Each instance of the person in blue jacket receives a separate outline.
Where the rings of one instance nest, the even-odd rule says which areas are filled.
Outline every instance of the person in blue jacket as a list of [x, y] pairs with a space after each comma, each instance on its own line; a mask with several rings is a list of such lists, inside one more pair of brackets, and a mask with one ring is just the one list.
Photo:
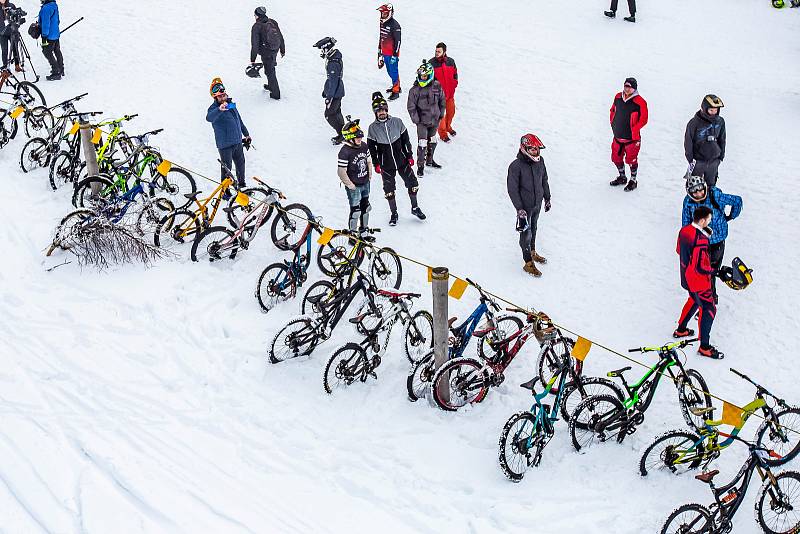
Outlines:
[[215, 78], [212, 82], [210, 91], [214, 101], [210, 106], [207, 112], [206, 120], [212, 124], [216, 143], [223, 166], [221, 166], [221, 179], [225, 179], [227, 175], [225, 165], [230, 170], [234, 164], [237, 177], [239, 189], [246, 187], [245, 176], [245, 163], [244, 148], [250, 146], [251, 138], [247, 129], [235, 105], [227, 94], [220, 78]]
[[53, 81], [60, 80], [64, 74], [64, 67], [63, 58], [60, 47], [59, 11], [56, 0], [42, 0], [42, 4], [39, 12], [38, 19], [41, 31], [42, 50], [51, 67], [51, 71], [50, 75], [46, 76], [46, 80]]
[[[738, 217], [742, 210], [743, 204], [741, 196], [723, 193], [718, 187], [709, 186], [703, 176], [692, 176], [687, 177], [686, 186], [687, 195], [684, 199], [682, 213], [682, 227], [692, 223], [694, 211], [700, 206], [705, 206], [711, 209], [713, 217], [709, 227], [712, 231], [709, 241], [708, 251], [711, 266], [716, 274], [722, 264], [725, 248], [725, 241], [728, 235], [728, 222]], [[715, 303], [719, 301], [716, 291], [716, 275], [712, 280], [712, 290]], [[729, 214], [725, 211], [730, 208]]]

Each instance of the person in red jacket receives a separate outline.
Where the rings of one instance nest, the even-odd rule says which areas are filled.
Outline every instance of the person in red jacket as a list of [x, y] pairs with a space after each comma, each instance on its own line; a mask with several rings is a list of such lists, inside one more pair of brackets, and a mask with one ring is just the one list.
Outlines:
[[441, 121], [438, 128], [438, 133], [441, 140], [446, 143], [450, 141], [451, 136], [456, 136], [456, 132], [452, 127], [452, 122], [456, 109], [454, 97], [455, 91], [458, 85], [458, 71], [454, 60], [447, 55], [447, 47], [445, 43], [441, 42], [436, 45], [435, 53], [435, 57], [430, 60], [430, 64], [433, 66], [435, 79], [439, 82], [442, 87], [445, 97], [446, 111], [445, 116]]
[[694, 336], [694, 331], [688, 328], [688, 323], [699, 310], [700, 347], [697, 352], [701, 355], [715, 359], [721, 359], [725, 356], [710, 344], [710, 334], [716, 312], [716, 308], [712, 291], [712, 278], [714, 271], [711, 265], [708, 249], [710, 236], [712, 232], [709, 226], [713, 217], [712, 210], [706, 206], [700, 206], [694, 210], [692, 223], [680, 229], [676, 250], [680, 257], [681, 286], [690, 294], [682, 309], [677, 329], [672, 333], [675, 338]]
[[[609, 183], [612, 186], [626, 185], [625, 191], [631, 191], [637, 188], [638, 157], [641, 141], [641, 129], [648, 123], [648, 110], [646, 101], [638, 94], [638, 85], [635, 78], [630, 77], [625, 80], [622, 92], [616, 94], [610, 110], [610, 122], [614, 138], [612, 144], [612, 151], [611, 158], [617, 169], [619, 174], [617, 178]], [[630, 166], [631, 178], [629, 182], [625, 174], [625, 162]]]

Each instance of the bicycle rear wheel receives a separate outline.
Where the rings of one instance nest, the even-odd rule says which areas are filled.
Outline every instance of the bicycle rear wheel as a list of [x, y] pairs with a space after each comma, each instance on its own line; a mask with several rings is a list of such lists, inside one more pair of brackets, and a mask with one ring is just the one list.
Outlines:
[[540, 449], [541, 445], [536, 426], [536, 419], [532, 413], [525, 411], [512, 415], [504, 425], [499, 442], [499, 461], [501, 469], [506, 477], [513, 482], [521, 481], [532, 460], [532, 454], [537, 456], [541, 453]]
[[378, 289], [385, 289], [390, 288], [399, 289], [402, 279], [402, 265], [399, 258], [394, 250], [387, 247], [385, 247], [377, 250], [370, 268], [370, 276], [374, 285]]
[[[456, 411], [465, 405], [480, 402], [485, 398], [489, 388], [489, 384], [483, 370], [483, 364], [474, 358], [463, 357], [451, 360], [440, 367], [433, 377], [432, 386], [432, 392], [434, 400], [439, 408], [446, 411]], [[448, 394], [447, 399], [440, 395], [440, 389], [444, 389]]]
[[409, 400], [414, 402], [425, 396], [425, 392], [429, 390], [431, 381], [434, 373], [434, 354], [432, 350], [416, 364], [407, 378], [407, 392]]
[[47, 136], [49, 131], [53, 129], [55, 124], [55, 120], [50, 110], [43, 106], [38, 106], [33, 108], [29, 108], [25, 115], [24, 124], [26, 135], [30, 138], [38, 136]]
[[101, 175], [87, 178], [78, 183], [73, 193], [72, 204], [77, 208], [87, 207], [92, 208], [108, 204], [112, 200], [116, 197], [117, 190], [113, 182], [110, 178]]
[[[330, 277], [339, 277], [346, 273], [349, 267], [347, 259], [352, 256], [352, 250], [356, 245], [355, 241], [346, 234], [336, 232], [328, 243], [319, 247], [317, 254], [317, 264], [321, 272]], [[359, 260], [363, 259], [363, 254], [360, 254]]]
[[50, 167], [49, 178], [50, 186], [54, 191], [67, 183], [75, 183], [80, 171], [85, 165], [77, 157], [73, 157], [71, 153], [62, 150], [53, 158]]
[[293, 274], [285, 264], [281, 263], [275, 263], [266, 267], [259, 277], [255, 293], [256, 298], [261, 308], [262, 312], [267, 313], [278, 304], [294, 297], [296, 293], [297, 283]]
[[420, 310], [413, 314], [403, 328], [404, 352], [410, 363], [415, 364], [425, 357], [433, 348], [433, 317], [428, 311]]
[[757, 442], [767, 448], [781, 455], [780, 459], [770, 457], [764, 460], [771, 466], [778, 466], [783, 465], [795, 458], [800, 450], [800, 413], [800, 408], [790, 407], [775, 414], [778, 420], [777, 424], [770, 420], [763, 422], [757, 432]]
[[294, 203], [277, 210], [278, 212], [273, 220], [271, 228], [271, 237], [274, 244], [278, 249], [287, 251], [292, 250], [299, 246], [304, 236], [307, 225], [312, 217], [312, 213], [309, 208], [302, 204]]
[[268, 355], [269, 361], [274, 364], [278, 363], [301, 356], [308, 355], [314, 350], [321, 339], [317, 334], [314, 328], [312, 320], [307, 318], [298, 318], [289, 322], [276, 334], [271, 343]]
[[79, 209], [71, 212], [62, 218], [55, 232], [54, 243], [63, 248], [68, 248], [67, 245], [70, 239], [77, 237], [77, 230], [82, 223], [88, 219], [97, 216], [97, 213], [89, 209]]
[[775, 484], [768, 479], [762, 486], [756, 501], [755, 510], [758, 521], [764, 532], [768, 534], [796, 534], [800, 528], [800, 473], [793, 471], [785, 471], [775, 475]]
[[190, 257], [195, 262], [206, 259], [210, 262], [219, 261], [225, 259], [234, 259], [239, 249], [239, 242], [238, 238], [234, 238], [234, 233], [228, 228], [221, 226], [215, 226], [207, 229], [194, 240], [191, 250]]
[[[625, 426], [625, 410], [621, 402], [615, 397], [608, 395], [598, 395], [586, 399], [579, 404], [570, 418], [569, 427], [573, 447], [578, 451], [587, 448], [595, 443], [609, 441], [613, 439], [619, 442], [624, 438]], [[612, 420], [615, 428], [611, 429], [603, 428]]]
[[323, 386], [325, 391], [330, 395], [336, 389], [341, 389], [346, 387], [365, 376], [369, 371], [369, 365], [368, 356], [363, 347], [356, 343], [350, 342], [336, 350], [327, 363], [323, 377]]
[[[575, 342], [569, 338], [562, 338], [554, 341], [546, 341], [542, 344], [537, 363], [538, 375], [542, 384], [547, 384], [556, 373], [561, 366], [565, 354], [570, 354]], [[552, 394], [556, 394], [557, 390], [553, 387]]]
[[25, 174], [39, 168], [49, 167], [51, 155], [47, 141], [43, 138], [35, 137], [27, 142], [23, 147], [20, 159], [20, 167]]
[[154, 232], [154, 244], [159, 247], [169, 251], [173, 249], [176, 245], [187, 243], [193, 241], [202, 230], [203, 226], [202, 221], [197, 214], [184, 210], [176, 210], [175, 212], [165, 215], [156, 226]]
[[707, 534], [713, 531], [712, 515], [707, 508], [699, 504], [692, 503], [686, 504], [673, 511], [662, 528], [661, 534]]
[[[318, 315], [322, 313], [322, 307], [327, 302], [331, 301], [334, 297], [336, 292], [336, 286], [332, 283], [326, 280], [321, 280], [311, 285], [304, 295], [301, 301], [301, 314], [311, 314]], [[322, 299], [317, 302], [313, 303], [308, 298], [317, 295], [322, 295]]]
[[177, 209], [186, 209], [192, 201], [184, 195], [197, 192], [197, 185], [192, 175], [184, 169], [172, 166], [165, 176], [158, 175], [154, 182], [163, 193], [167, 195], [176, 206]]
[[[270, 196], [266, 190], [258, 187], [243, 189], [242, 193], [248, 196], [249, 202], [245, 207], [237, 202], [237, 195], [232, 195], [229, 201], [227, 213], [228, 220], [232, 228], [238, 228], [247, 216], [255, 211], [259, 211], [263, 209], [263, 203], [266, 203]], [[260, 226], [262, 226], [268, 222], [274, 207], [270, 204]], [[258, 215], [248, 222], [246, 229], [251, 232], [255, 224], [255, 219]]]
[[[497, 328], [481, 337], [478, 344], [478, 353], [482, 359], [494, 359], [498, 353], [494, 350], [491, 345], [506, 339], [516, 332], [523, 328], [523, 323], [517, 316], [511, 315], [496, 316]], [[488, 321], [485, 326], [488, 326]]]
[[712, 404], [707, 383], [699, 372], [693, 369], [686, 369], [685, 380], [678, 384], [679, 402], [684, 419], [692, 428], [699, 432], [705, 428], [705, 416], [697, 416], [692, 413], [692, 409], [711, 408]]
[[[624, 393], [618, 385], [610, 380], [600, 377], [588, 377], [577, 375], [578, 382], [571, 381], [564, 385], [561, 401], [560, 412], [565, 422], [569, 422], [572, 414], [578, 405], [588, 397], [600, 395], [611, 395], [617, 397], [621, 402], [624, 398]], [[579, 427], [582, 423], [577, 423]]]
[[647, 448], [640, 459], [639, 468], [641, 476], [646, 476], [652, 472], [660, 471], [680, 475], [692, 469], [696, 469], [705, 457], [703, 441], [694, 449], [694, 444], [700, 441], [700, 437], [686, 431], [672, 430], [656, 438]]

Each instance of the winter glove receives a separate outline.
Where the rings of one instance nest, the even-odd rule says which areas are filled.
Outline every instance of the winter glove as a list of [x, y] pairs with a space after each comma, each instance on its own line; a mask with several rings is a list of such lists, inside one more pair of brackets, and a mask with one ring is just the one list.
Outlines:
[[384, 67], [384, 61], [383, 56], [382, 56], [379, 51], [378, 58], [378, 68], [381, 69]]
[[42, 48], [45, 48], [49, 46], [51, 44], [46, 40], [48, 39], [42, 38]]
[[413, 158], [414, 157], [408, 159], [408, 161], [409, 165], [413, 167], [415, 162]]
[[252, 141], [251, 137], [247, 136], [248, 137], [244, 137], [242, 141], [243, 146], [246, 150], [250, 150]]
[[549, 212], [551, 208], [551, 200], [547, 199], [549, 200], [545, 200], [545, 212]]
[[281, 59], [282, 58], [286, 57], [285, 56], [285, 52], [280, 52]]
[[374, 166], [376, 173], [380, 174], [382, 173], [380, 165], [376, 165]]
[[525, 210], [520, 209], [517, 213], [517, 217], [516, 230], [519, 232], [524, 232], [528, 227], [527, 214]]

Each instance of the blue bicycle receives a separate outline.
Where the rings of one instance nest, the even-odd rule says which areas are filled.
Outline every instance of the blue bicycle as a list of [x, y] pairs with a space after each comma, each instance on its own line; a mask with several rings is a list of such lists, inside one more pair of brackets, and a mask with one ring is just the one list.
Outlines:
[[[495, 354], [491, 347], [495, 343], [507, 338], [513, 333], [522, 329], [524, 323], [515, 315], [500, 315], [501, 307], [477, 284], [469, 279], [465, 280], [479, 292], [480, 304], [462, 324], [456, 327], [452, 326], [458, 318], [449, 318], [450, 335], [448, 342], [448, 359], [458, 358], [463, 355], [472, 337], [479, 338], [478, 351], [482, 360], [491, 359]], [[431, 351], [416, 364], [407, 379], [407, 392], [410, 400], [415, 401], [424, 396], [425, 392], [429, 389], [436, 371], [433, 351]], [[480, 322], [485, 314], [487, 320], [478, 328]]]

